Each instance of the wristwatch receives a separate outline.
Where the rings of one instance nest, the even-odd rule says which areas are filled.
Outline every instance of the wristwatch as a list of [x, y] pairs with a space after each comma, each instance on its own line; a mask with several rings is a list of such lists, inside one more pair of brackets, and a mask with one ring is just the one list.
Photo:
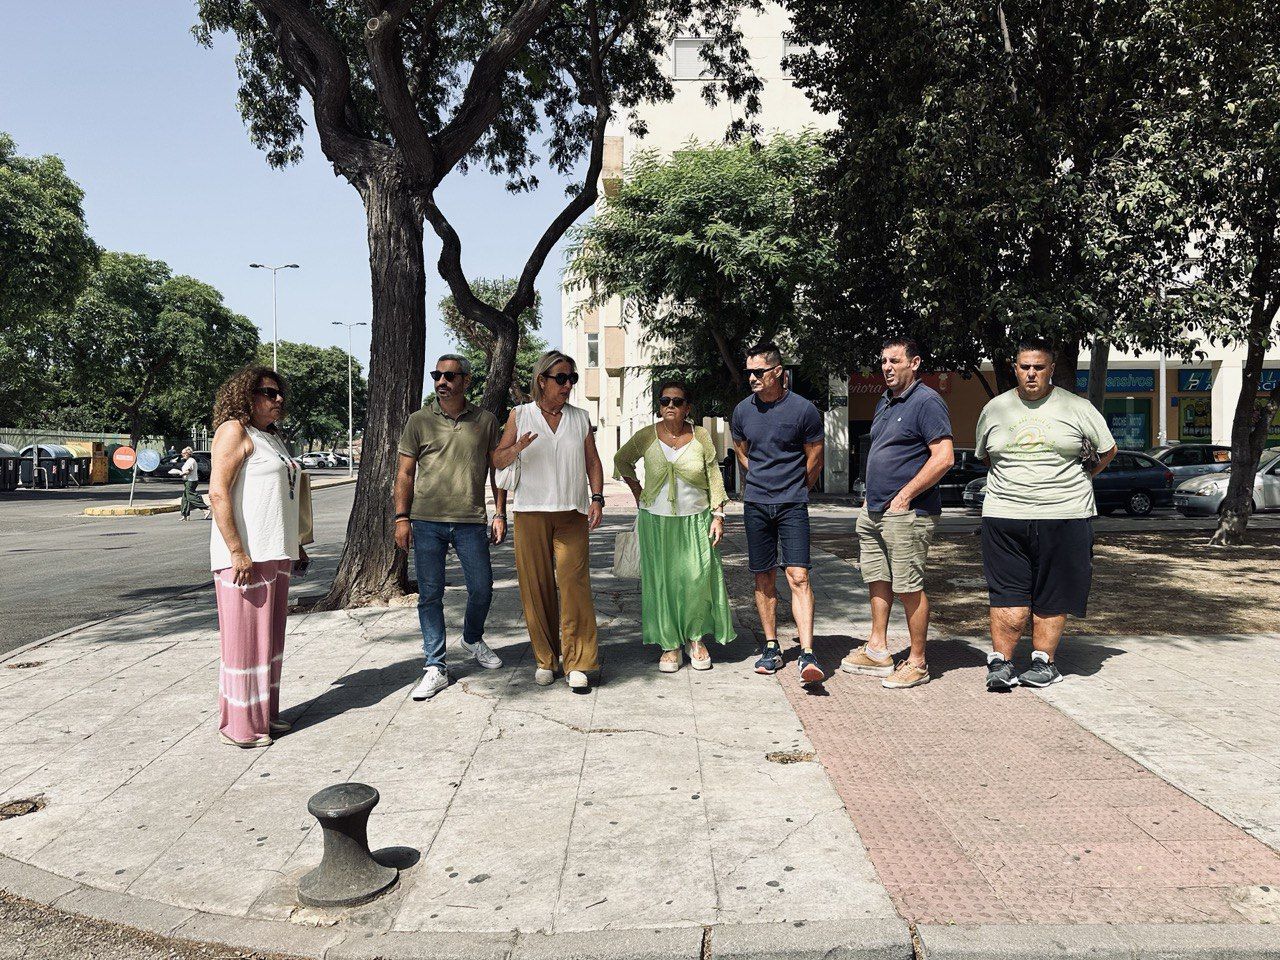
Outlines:
[[593, 493], [590, 498], [593, 503], [598, 503], [603, 507], [605, 504], [605, 499], [602, 493]]

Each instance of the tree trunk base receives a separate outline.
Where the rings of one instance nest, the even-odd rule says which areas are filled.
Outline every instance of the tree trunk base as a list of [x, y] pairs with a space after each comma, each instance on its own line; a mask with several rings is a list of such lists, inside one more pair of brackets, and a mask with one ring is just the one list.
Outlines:
[[1249, 518], [1247, 513], [1241, 513], [1231, 510], [1224, 510], [1220, 517], [1218, 526], [1211, 538], [1210, 545], [1217, 547], [1238, 546], [1244, 543]]

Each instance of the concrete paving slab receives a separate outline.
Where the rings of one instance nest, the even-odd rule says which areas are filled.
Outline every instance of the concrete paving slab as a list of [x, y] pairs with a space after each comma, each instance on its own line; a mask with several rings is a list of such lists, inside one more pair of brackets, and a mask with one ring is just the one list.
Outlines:
[[857, 920], [837, 922], [807, 922], [737, 925], [713, 928], [711, 932], [711, 956], [718, 960], [911, 960], [913, 953], [911, 934], [905, 923], [898, 920]]
[[703, 955], [704, 930], [696, 926], [676, 929], [635, 929], [615, 931], [594, 931], [579, 933], [558, 933], [550, 936], [533, 934], [521, 936], [515, 945], [511, 960], [627, 960], [700, 960]]

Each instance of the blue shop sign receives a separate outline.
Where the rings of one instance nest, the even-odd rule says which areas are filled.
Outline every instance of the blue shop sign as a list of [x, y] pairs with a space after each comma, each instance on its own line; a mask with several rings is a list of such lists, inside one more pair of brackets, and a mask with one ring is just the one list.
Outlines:
[[1261, 374], [1259, 388], [1260, 392], [1270, 392], [1276, 389], [1278, 383], [1280, 383], [1280, 368], [1264, 368]]
[[1183, 368], [1178, 370], [1178, 392], [1212, 392], [1213, 371], [1209, 368], [1201, 369], [1191, 369]]
[[[1108, 372], [1106, 379], [1106, 393], [1131, 393], [1154, 392], [1156, 385], [1156, 372], [1151, 369], [1122, 369]], [[1077, 370], [1076, 390], [1080, 393], [1088, 393], [1089, 370]]]

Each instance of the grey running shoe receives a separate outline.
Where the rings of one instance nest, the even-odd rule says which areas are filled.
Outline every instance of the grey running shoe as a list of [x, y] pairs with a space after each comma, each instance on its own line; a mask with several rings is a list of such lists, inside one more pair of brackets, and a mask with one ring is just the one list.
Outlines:
[[1017, 679], [1021, 684], [1039, 688], [1048, 686], [1054, 683], [1061, 682], [1063, 678], [1054, 662], [1033, 658], [1029, 669], [1023, 672]]
[[986, 684], [989, 691], [998, 692], [1008, 691], [1019, 685], [1020, 679], [1016, 672], [1013, 664], [994, 654], [988, 660], [988, 671]]

